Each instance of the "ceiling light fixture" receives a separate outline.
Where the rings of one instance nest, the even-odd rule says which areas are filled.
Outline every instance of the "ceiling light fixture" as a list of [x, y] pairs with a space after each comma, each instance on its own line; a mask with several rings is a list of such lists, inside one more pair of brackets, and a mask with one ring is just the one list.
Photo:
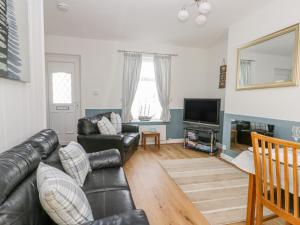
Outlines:
[[178, 14], [178, 19], [182, 22], [186, 22], [189, 18], [190, 14], [187, 9], [187, 8], [196, 7], [199, 15], [196, 17], [195, 21], [197, 25], [202, 26], [207, 22], [207, 16], [206, 16], [211, 10], [211, 4], [206, 0], [192, 0], [194, 1], [193, 3], [184, 5], [181, 9]]

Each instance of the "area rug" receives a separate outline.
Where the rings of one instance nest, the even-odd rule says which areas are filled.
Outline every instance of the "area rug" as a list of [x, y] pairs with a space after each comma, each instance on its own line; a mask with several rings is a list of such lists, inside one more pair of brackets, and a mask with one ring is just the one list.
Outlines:
[[210, 158], [198, 158], [190, 159], [168, 160], [161, 160], [160, 163], [169, 175], [188, 197], [192, 202], [206, 218], [210, 224], [215, 225], [228, 224], [246, 221], [247, 196], [248, 188], [248, 176], [236, 168], [225, 162], [213, 157]]

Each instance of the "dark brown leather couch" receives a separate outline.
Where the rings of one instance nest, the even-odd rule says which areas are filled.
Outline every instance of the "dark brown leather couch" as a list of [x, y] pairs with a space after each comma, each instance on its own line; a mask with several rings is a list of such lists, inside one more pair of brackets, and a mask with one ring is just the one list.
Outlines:
[[[251, 125], [251, 122], [245, 121], [237, 121], [236, 125], [237, 135], [237, 140], [239, 144], [243, 144], [248, 146], [252, 146], [252, 141], [251, 134], [252, 132], [256, 132], [263, 135], [272, 137], [274, 136], [274, 132], [275, 126], [273, 125], [260, 123], [255, 123]], [[257, 126], [255, 126], [255, 124], [259, 125]]]
[[[11, 149], [0, 154], [0, 225], [54, 225], [54, 223], [42, 208], [39, 199], [36, 180], [36, 169], [41, 161], [63, 170], [62, 166], [59, 160], [58, 153], [60, 146], [56, 133], [51, 130], [43, 130], [29, 139], [25, 142]], [[129, 187], [122, 166], [121, 157], [118, 150], [114, 149], [88, 154], [93, 172], [88, 175], [84, 184], [83, 189], [91, 206], [95, 221], [91, 221], [88, 225], [149, 225], [146, 215], [142, 210], [137, 210], [131, 196], [131, 192]]]
[[122, 125], [122, 130], [121, 134], [113, 135], [106, 135], [100, 134], [97, 124], [97, 122], [101, 120], [103, 116], [107, 117], [110, 121], [111, 112], [107, 113], [99, 114], [92, 117], [85, 117], [78, 120], [78, 134], [77, 139], [79, 143], [83, 146], [88, 153], [114, 148], [119, 150], [124, 164], [133, 154], [137, 149], [139, 144], [140, 136], [139, 131], [139, 127], [135, 125], [125, 124]]

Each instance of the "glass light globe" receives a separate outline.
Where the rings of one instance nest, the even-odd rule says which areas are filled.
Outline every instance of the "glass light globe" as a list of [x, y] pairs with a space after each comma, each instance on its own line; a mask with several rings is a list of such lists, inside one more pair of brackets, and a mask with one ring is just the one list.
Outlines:
[[178, 14], [178, 19], [182, 22], [184, 22], [188, 20], [189, 16], [189, 12], [185, 9], [181, 9]]
[[195, 21], [199, 26], [204, 25], [207, 21], [207, 17], [204, 15], [199, 15], [196, 19]]
[[211, 10], [211, 5], [210, 3], [205, 1], [205, 2], [200, 3], [199, 8], [199, 12], [202, 14], [206, 14], [210, 12]]

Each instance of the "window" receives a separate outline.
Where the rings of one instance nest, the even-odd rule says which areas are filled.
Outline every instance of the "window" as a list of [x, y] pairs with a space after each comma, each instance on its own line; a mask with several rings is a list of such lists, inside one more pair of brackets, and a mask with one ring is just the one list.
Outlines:
[[156, 84], [155, 77], [153, 57], [143, 57], [141, 72], [140, 79], [137, 90], [131, 110], [134, 120], [138, 119], [139, 115], [146, 115], [153, 116], [152, 120], [159, 120], [161, 115], [162, 109], [159, 101]]
[[52, 76], [52, 85], [53, 103], [56, 104], [70, 104], [72, 103], [72, 99], [71, 74], [60, 72], [56, 73], [53, 73]]

